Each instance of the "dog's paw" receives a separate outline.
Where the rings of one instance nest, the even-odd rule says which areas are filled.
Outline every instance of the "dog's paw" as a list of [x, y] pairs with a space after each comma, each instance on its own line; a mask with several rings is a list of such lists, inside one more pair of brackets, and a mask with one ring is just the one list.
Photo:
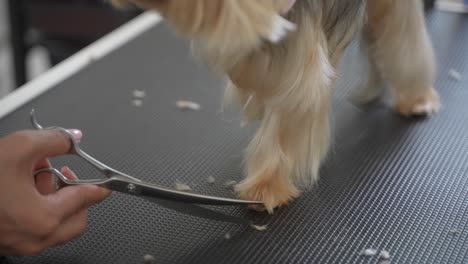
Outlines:
[[291, 22], [279, 15], [275, 15], [273, 19], [271, 31], [269, 35], [268, 36], [268, 40], [273, 43], [277, 43], [286, 37], [288, 33], [296, 30], [296, 24], [295, 24]]
[[398, 113], [404, 116], [410, 117], [411, 116], [428, 116], [437, 112], [438, 112], [441, 106], [439, 96], [435, 90], [431, 88], [426, 94], [422, 95], [412, 98], [401, 98], [396, 102], [394, 106], [394, 110]]
[[235, 188], [241, 199], [263, 201], [264, 205], [262, 206], [254, 205], [249, 208], [259, 211], [267, 210], [270, 214], [276, 208], [286, 204], [293, 199], [299, 196], [300, 193], [298, 189], [290, 183], [282, 179], [279, 175], [272, 177], [257, 177], [264, 180], [247, 179], [240, 183]]

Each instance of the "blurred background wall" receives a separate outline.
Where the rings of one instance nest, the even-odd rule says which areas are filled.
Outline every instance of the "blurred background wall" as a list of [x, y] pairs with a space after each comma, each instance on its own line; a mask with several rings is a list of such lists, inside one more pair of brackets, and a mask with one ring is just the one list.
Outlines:
[[103, 0], [0, 0], [0, 98], [4, 95], [44, 72], [49, 68], [59, 63], [76, 52], [138, 15], [140, 11], [136, 9], [116, 10]]

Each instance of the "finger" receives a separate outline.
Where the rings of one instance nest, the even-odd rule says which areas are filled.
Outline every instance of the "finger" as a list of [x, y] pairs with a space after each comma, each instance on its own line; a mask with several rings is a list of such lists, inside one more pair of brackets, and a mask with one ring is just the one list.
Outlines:
[[82, 209], [64, 221], [52, 235], [43, 241], [45, 247], [47, 248], [61, 244], [67, 242], [76, 238], [82, 235], [86, 231], [87, 223], [87, 213], [86, 209]]
[[61, 171], [63, 175], [67, 177], [68, 179], [73, 180], [78, 180], [78, 177], [76, 175], [69, 167], [65, 166], [66, 167], [62, 167]]
[[[45, 195], [55, 192], [56, 189], [55, 178], [52, 174], [47, 172], [43, 172], [43, 173], [36, 175], [35, 176], [35, 184], [36, 188], [40, 194]], [[38, 162], [34, 168], [34, 170], [51, 167], [50, 163], [47, 159], [43, 159]]]
[[[39, 255], [40, 253], [46, 249], [41, 243], [42, 242], [28, 240], [20, 244], [18, 244], [13, 247], [7, 248], [7, 249], [4, 254], [4, 256], [19, 256], [17, 257], [34, 256]], [[0, 254], [2, 254], [3, 255], [1, 251]]]
[[9, 249], [9, 255], [23, 255], [30, 256], [37, 255], [44, 250], [53, 246], [56, 246], [63, 243], [71, 240], [83, 234], [86, 229], [87, 223], [87, 212], [85, 208], [67, 219], [56, 229], [52, 233], [46, 237], [41, 239], [35, 238], [30, 238], [19, 243], [15, 245], [14, 249]]
[[51, 163], [50, 162], [47, 158], [42, 158], [44, 159], [39, 160], [36, 164], [33, 169], [34, 171], [40, 169], [45, 168], [47, 168], [51, 167]]
[[[54, 212], [57, 212], [59, 219], [66, 219], [77, 212], [83, 209], [87, 208], [100, 202], [104, 200], [112, 193], [108, 190], [94, 185], [75, 185], [63, 188], [48, 197], [50, 205], [54, 207]], [[71, 176], [72, 174], [70, 170], [66, 168], [64, 168], [67, 177]]]
[[[70, 168], [66, 166], [61, 168], [61, 172], [67, 179], [72, 180], [78, 180], [78, 178], [74, 172], [72, 172]], [[57, 184], [59, 189], [64, 187], [67, 185], [59, 178], [57, 182]]]
[[51, 194], [55, 192], [56, 190], [56, 184], [54, 175], [48, 172], [44, 172], [37, 175], [36, 174], [35, 180], [36, 188], [40, 194], [45, 195]]

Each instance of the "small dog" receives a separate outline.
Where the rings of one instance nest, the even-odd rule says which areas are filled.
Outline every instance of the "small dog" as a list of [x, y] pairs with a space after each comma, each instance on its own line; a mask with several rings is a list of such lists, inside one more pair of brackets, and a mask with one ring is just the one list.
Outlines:
[[[384, 81], [388, 82], [391, 89], [393, 109], [404, 116], [427, 115], [438, 111], [440, 104], [438, 95], [433, 86], [435, 67], [433, 49], [425, 27], [422, 0], [189, 0], [132, 0], [137, 6], [158, 11], [174, 26], [177, 31], [191, 39], [194, 51], [209, 64], [224, 72], [229, 80], [224, 100], [242, 105], [247, 120], [260, 120], [260, 126], [247, 148], [246, 159], [246, 179], [235, 187], [241, 198], [263, 201], [266, 210], [271, 213], [274, 208], [285, 204], [300, 194], [300, 190], [316, 181], [321, 163], [326, 156], [330, 143], [330, 114], [331, 100], [337, 76], [336, 69], [343, 52], [357, 32], [362, 31], [361, 45], [368, 55], [370, 70], [362, 99], [368, 101], [377, 99]], [[128, 0], [113, 0], [120, 3]]]

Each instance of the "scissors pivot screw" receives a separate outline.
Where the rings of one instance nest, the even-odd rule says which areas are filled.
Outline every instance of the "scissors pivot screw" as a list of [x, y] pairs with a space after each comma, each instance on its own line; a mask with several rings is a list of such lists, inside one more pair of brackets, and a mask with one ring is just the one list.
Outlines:
[[127, 191], [131, 193], [135, 193], [136, 191], [136, 186], [134, 184], [130, 183], [127, 185]]

